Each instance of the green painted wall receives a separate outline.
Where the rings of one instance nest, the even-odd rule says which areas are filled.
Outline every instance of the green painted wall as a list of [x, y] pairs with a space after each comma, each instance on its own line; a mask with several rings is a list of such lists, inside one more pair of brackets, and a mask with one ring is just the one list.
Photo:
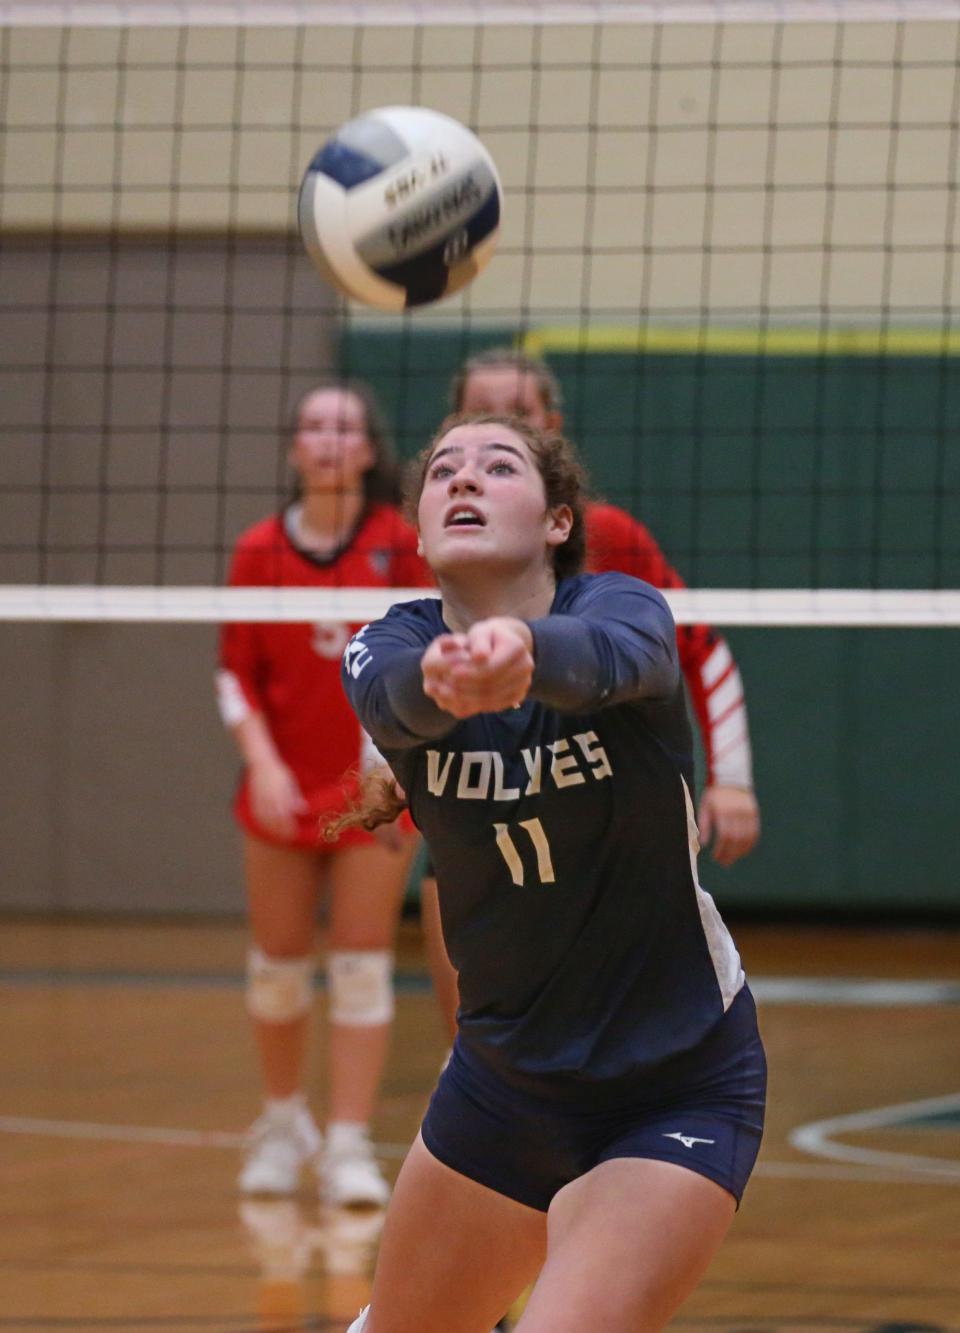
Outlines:
[[[952, 587], [960, 578], [960, 357], [730, 353], [723, 351], [560, 350], [547, 344], [548, 358], [564, 387], [567, 430], [583, 449], [597, 492], [643, 518], [688, 582], [696, 586]], [[957, 700], [960, 631], [733, 629], [726, 633], [745, 678], [765, 836], [755, 854], [726, 872], [704, 859], [701, 878], [722, 903], [745, 907], [865, 911], [960, 910], [960, 881], [952, 854], [960, 792], [960, 705]], [[445, 408], [448, 378], [469, 351], [509, 341], [511, 331], [417, 336], [353, 329], [342, 347], [344, 366], [375, 383], [391, 416], [406, 455], [428, 440]]]

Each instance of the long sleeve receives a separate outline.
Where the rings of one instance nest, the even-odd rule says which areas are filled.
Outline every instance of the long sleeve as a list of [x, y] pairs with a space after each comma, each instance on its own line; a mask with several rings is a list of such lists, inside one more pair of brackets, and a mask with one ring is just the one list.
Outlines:
[[562, 712], [580, 712], [634, 700], [667, 698], [676, 690], [679, 679], [674, 621], [664, 598], [652, 588], [626, 576], [611, 574], [586, 581], [563, 612], [530, 622], [536, 666], [530, 696]]
[[[563, 712], [587, 711], [633, 700], [668, 699], [675, 691], [679, 681], [674, 623], [664, 598], [654, 589], [626, 576], [611, 574], [574, 580], [562, 589], [556, 612], [529, 623], [534, 641], [535, 668], [530, 698]], [[361, 724], [380, 749], [403, 749], [447, 735], [459, 723], [423, 693], [421, 662], [426, 647], [443, 629], [436, 603], [416, 602], [394, 607], [386, 617], [365, 627], [348, 643], [343, 662], [343, 684], [349, 700]]]
[[363, 628], [351, 640], [344, 653], [342, 679], [347, 697], [362, 726], [379, 749], [402, 749], [445, 735], [456, 725], [456, 719], [441, 709], [424, 694], [420, 663], [427, 646], [442, 629], [430, 625], [426, 617], [418, 618], [413, 610], [421, 604], [413, 603], [394, 608], [386, 617]]

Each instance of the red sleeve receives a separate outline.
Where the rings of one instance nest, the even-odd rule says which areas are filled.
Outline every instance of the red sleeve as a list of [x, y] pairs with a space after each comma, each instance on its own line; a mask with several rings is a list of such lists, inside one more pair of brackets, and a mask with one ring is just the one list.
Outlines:
[[609, 504], [590, 504], [586, 512], [587, 545], [588, 549], [587, 564], [591, 572], [622, 572], [644, 581], [658, 588], [681, 588], [685, 586], [680, 576], [670, 565], [650, 531], [639, 521], [623, 510]]
[[[707, 766], [707, 782], [752, 787], [752, 760], [741, 676], [726, 641], [705, 623], [677, 626], [678, 656], [703, 742]], [[625, 511], [608, 504], [592, 504], [587, 509], [588, 568], [593, 572], [621, 571], [661, 589], [682, 588], [687, 585], [669, 563], [648, 528]]]
[[[218, 704], [224, 724], [228, 726], [236, 725], [253, 711], [262, 711], [261, 690], [263, 664], [259, 643], [259, 626], [253, 623], [232, 622], [221, 625], [219, 641], [219, 665], [215, 678]], [[228, 579], [229, 586], [259, 586], [264, 582], [255, 550], [241, 540], [234, 553]]]

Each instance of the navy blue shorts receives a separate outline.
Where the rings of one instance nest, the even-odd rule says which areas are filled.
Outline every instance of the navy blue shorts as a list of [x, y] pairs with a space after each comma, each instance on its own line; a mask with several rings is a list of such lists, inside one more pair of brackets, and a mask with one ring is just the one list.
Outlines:
[[756, 1159], [762, 1137], [766, 1084], [766, 1065], [752, 998], [745, 987], [719, 1024], [697, 1048], [674, 1059], [611, 1099], [604, 1087], [602, 1100], [585, 1091], [581, 1100], [567, 1094], [560, 1100], [504, 1080], [458, 1042], [435, 1090], [422, 1126], [422, 1139], [432, 1155], [453, 1170], [523, 1204], [545, 1212], [558, 1190], [603, 1162], [618, 1158], [649, 1158], [679, 1164], [720, 1184], [739, 1203]]

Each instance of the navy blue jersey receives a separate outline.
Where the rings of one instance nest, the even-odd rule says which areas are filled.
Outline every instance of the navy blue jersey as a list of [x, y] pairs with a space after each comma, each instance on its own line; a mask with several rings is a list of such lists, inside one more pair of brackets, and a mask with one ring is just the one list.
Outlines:
[[439, 600], [402, 603], [354, 637], [344, 655], [344, 683], [351, 703], [407, 794], [413, 819], [425, 835], [438, 880], [444, 934], [452, 962], [460, 974], [460, 1040], [503, 1076], [558, 1087], [633, 1078], [698, 1043], [721, 1018], [744, 981], [739, 957], [711, 899], [696, 883], [696, 832], [691, 805], [692, 741], [678, 674], [675, 625], [662, 594], [639, 580], [613, 573], [562, 580], [548, 616], [530, 622], [536, 663], [531, 691], [521, 707], [458, 721], [423, 695], [420, 660], [428, 644], [446, 629]]

